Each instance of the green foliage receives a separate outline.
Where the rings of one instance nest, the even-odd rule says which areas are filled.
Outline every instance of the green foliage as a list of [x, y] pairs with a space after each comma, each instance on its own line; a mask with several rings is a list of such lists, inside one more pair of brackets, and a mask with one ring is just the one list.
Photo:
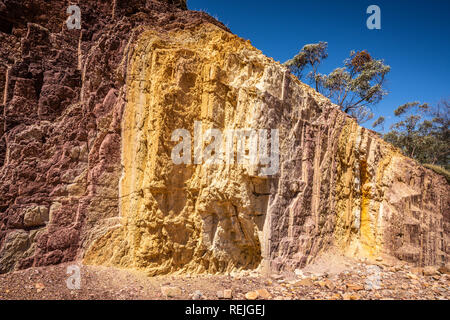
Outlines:
[[356, 118], [359, 123], [363, 123], [373, 118], [371, 107], [381, 101], [387, 92], [384, 88], [385, 78], [390, 69], [382, 60], [373, 59], [367, 51], [362, 51], [358, 52], [352, 51], [349, 58], [344, 61], [344, 67], [337, 68], [327, 75], [323, 75], [318, 72], [318, 68], [321, 62], [328, 57], [326, 42], [320, 42], [315, 44], [309, 44], [303, 47], [301, 51], [292, 59], [285, 63], [291, 70], [295, 74], [301, 79], [306, 68], [312, 69], [307, 76], [311, 84], [314, 84], [317, 91], [323, 94], [340, 106], [342, 110]]
[[328, 57], [327, 50], [328, 45], [327, 42], [321, 42], [314, 44], [309, 44], [305, 45], [297, 55], [293, 58], [284, 64], [289, 67], [292, 73], [293, 72], [300, 80], [303, 76], [303, 72], [308, 66], [312, 69], [308, 74], [308, 79], [315, 84], [317, 92], [319, 84], [318, 79], [318, 67], [322, 61]]
[[437, 107], [433, 108], [427, 104], [421, 104], [417, 102], [410, 102], [398, 107], [393, 114], [400, 119], [390, 127], [390, 131], [384, 135], [384, 139], [400, 149], [406, 155], [417, 160], [422, 163], [427, 163], [431, 165], [438, 165], [449, 171], [450, 166], [450, 150], [449, 146], [450, 140], [450, 120], [449, 116], [450, 112], [450, 103], [447, 101], [442, 101]]
[[382, 126], [384, 127], [385, 118], [382, 116], [380, 116], [372, 125], [373, 128], [380, 127], [378, 126]]

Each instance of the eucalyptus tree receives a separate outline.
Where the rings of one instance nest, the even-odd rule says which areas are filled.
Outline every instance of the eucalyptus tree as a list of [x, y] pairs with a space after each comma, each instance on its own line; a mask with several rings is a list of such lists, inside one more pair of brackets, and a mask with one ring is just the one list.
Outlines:
[[324, 95], [341, 107], [343, 111], [351, 115], [357, 119], [359, 123], [363, 123], [373, 118], [372, 107], [381, 101], [388, 93], [385, 88], [386, 76], [390, 70], [390, 66], [386, 65], [383, 60], [374, 59], [366, 50], [360, 51], [351, 51], [349, 57], [344, 62], [344, 66], [335, 69], [329, 74], [320, 74], [318, 70], [320, 65], [328, 56], [327, 50], [328, 46], [327, 42], [320, 42], [318, 43], [305, 45], [298, 54], [284, 64], [300, 79], [304, 79], [306, 70], [310, 70], [306, 77], [310, 84], [315, 86], [316, 90]]

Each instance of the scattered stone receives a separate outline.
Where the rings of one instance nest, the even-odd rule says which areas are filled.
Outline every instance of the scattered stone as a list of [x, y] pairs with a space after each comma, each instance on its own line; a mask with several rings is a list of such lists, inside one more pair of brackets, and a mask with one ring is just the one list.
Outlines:
[[348, 283], [347, 285], [346, 283], [346, 288], [349, 290], [357, 291], [364, 290], [364, 287], [360, 285], [356, 284], [352, 284]]
[[406, 290], [410, 289], [409, 288], [408, 284], [404, 283], [400, 285], [401, 289]]
[[265, 289], [260, 289], [256, 291], [259, 297], [261, 297], [263, 299], [268, 300], [266, 299], [271, 299], [272, 297], [270, 293]]
[[42, 291], [45, 287], [46, 286], [42, 283], [35, 283], [35, 287], [38, 293]]
[[434, 266], [427, 266], [423, 268], [423, 274], [426, 276], [432, 276], [438, 274], [438, 267]]
[[230, 289], [224, 289], [226, 290], [221, 290], [217, 291], [217, 295], [218, 299], [232, 299], [232, 290]]
[[259, 272], [257, 271], [250, 271], [248, 276], [251, 277], [255, 278], [259, 276]]
[[415, 267], [410, 270], [410, 271], [415, 274], [419, 275], [423, 275], [423, 268], [419, 267]]
[[199, 300], [203, 299], [203, 294], [200, 290], [196, 290], [193, 295], [192, 299], [195, 300]]
[[379, 281], [367, 281], [365, 287], [364, 285], [364, 289], [368, 291], [379, 290], [381, 289], [381, 287], [378, 282]]
[[272, 280], [269, 279], [265, 281], [265, 284], [269, 286], [271, 286], [273, 284]]
[[402, 266], [400, 266], [396, 265], [398, 266], [394, 266], [394, 271], [397, 272], [401, 271], [402, 270]]
[[248, 300], [255, 300], [257, 299], [259, 295], [258, 292], [254, 291], [251, 291], [245, 294], [245, 298]]
[[223, 298], [226, 299], [232, 299], [232, 290], [230, 289], [225, 289], [223, 292]]
[[438, 269], [438, 270], [440, 273], [450, 275], [450, 266], [448, 265], [444, 265], [446, 266], [440, 266]]
[[295, 269], [294, 272], [296, 276], [300, 277], [304, 277], [303, 271], [299, 269]]
[[176, 297], [181, 295], [181, 289], [177, 287], [163, 286], [161, 288], [161, 292], [164, 296], [169, 297]]
[[333, 294], [330, 298], [330, 300], [340, 300], [342, 299], [342, 295], [338, 293]]

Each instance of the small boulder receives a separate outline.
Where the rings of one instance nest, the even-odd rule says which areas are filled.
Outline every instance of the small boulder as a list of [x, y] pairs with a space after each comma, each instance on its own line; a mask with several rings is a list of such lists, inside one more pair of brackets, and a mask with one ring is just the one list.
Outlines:
[[36, 206], [29, 208], [25, 211], [23, 220], [24, 222], [24, 226], [27, 227], [35, 227], [44, 225], [48, 222], [49, 218], [49, 211], [47, 207], [45, 206]]
[[450, 275], [450, 264], [447, 264], [447, 265], [439, 267], [438, 270], [440, 273]]
[[439, 274], [438, 267], [434, 266], [427, 266], [423, 268], [423, 274], [426, 276], [432, 276], [437, 275]]
[[299, 286], [310, 287], [314, 285], [313, 281], [309, 278], [304, 278], [306, 279], [303, 279], [294, 283], [295, 286]]
[[223, 292], [223, 298], [226, 299], [232, 299], [232, 290], [230, 289], [225, 289]]
[[364, 290], [364, 287], [362, 286], [361, 285], [348, 283], [347, 285], [346, 283], [346, 288], [349, 290], [355, 291], [359, 291]]
[[182, 293], [180, 288], [176, 287], [166, 286], [162, 286], [161, 288], [161, 292], [164, 296], [169, 297], [174, 297], [182, 295], [180, 294]]
[[257, 292], [259, 297], [266, 300], [272, 298], [271, 294], [265, 289], [260, 289], [255, 292]]
[[256, 300], [259, 296], [258, 292], [254, 291], [251, 291], [245, 294], [245, 298], [248, 300]]
[[297, 277], [304, 277], [303, 271], [299, 269], [295, 269], [294, 272]]
[[196, 290], [193, 295], [192, 298], [194, 300], [199, 300], [203, 299], [203, 295], [201, 291], [197, 290]]

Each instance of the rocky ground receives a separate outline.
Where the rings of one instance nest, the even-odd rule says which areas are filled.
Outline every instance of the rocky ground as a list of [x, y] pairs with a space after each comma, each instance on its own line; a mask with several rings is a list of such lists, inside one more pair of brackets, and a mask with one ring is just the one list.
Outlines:
[[274, 274], [264, 277], [254, 271], [227, 275], [176, 275], [149, 277], [140, 272], [79, 264], [81, 272], [81, 289], [73, 290], [67, 289], [67, 267], [71, 264], [32, 268], [7, 274], [0, 275], [0, 299], [90, 299], [242, 299], [268, 299], [281, 300], [304, 299], [360, 300], [365, 299], [419, 299], [446, 300], [450, 298], [449, 284], [450, 279], [449, 270], [444, 267], [439, 268], [435, 267], [417, 268], [402, 264], [393, 265], [383, 262], [371, 263], [360, 261], [341, 261], [337, 264], [327, 263], [318, 263], [301, 270], [296, 270], [295, 274]]

